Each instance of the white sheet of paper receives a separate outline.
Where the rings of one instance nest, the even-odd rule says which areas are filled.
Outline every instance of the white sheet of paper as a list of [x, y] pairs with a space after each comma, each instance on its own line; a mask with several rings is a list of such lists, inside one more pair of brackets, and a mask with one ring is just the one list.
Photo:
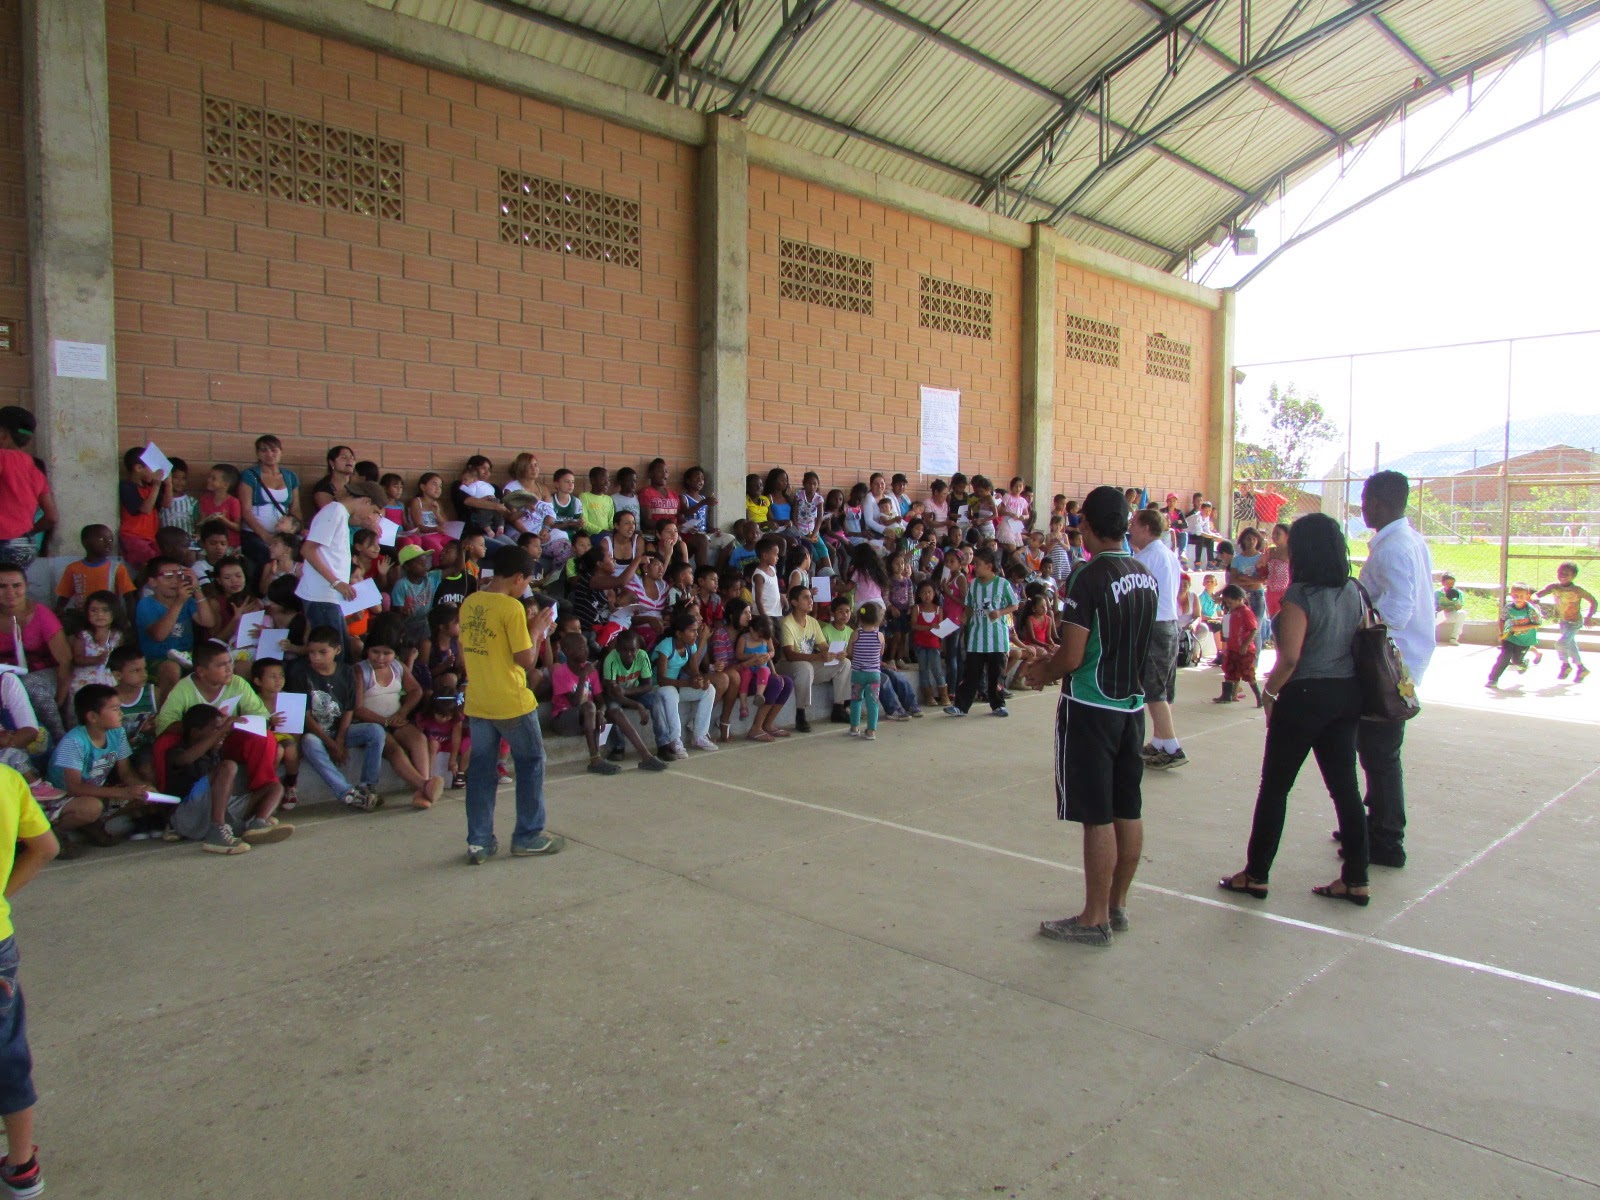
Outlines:
[[284, 720], [276, 732], [291, 734], [304, 734], [308, 698], [305, 694], [283, 692], [278, 695], [274, 711], [284, 714]]
[[368, 578], [354, 585], [356, 595], [352, 600], [340, 600], [341, 613], [348, 615], [382, 605], [382, 597], [375, 580]]
[[479, 577], [480, 582], [488, 581], [494, 577], [494, 571], [489, 568], [480, 568]]
[[27, 668], [16, 664], [0, 662], [0, 673], [27, 674]]
[[146, 796], [146, 800], [152, 803], [178, 805], [182, 802], [180, 798], [174, 795], [166, 793], [154, 791], [149, 791]]
[[139, 461], [163, 479], [170, 476], [172, 465], [171, 461], [154, 442], [149, 442], [140, 457]]
[[460, 521], [445, 522], [441, 527], [441, 531], [452, 540], [460, 540], [465, 528], [464, 522]]
[[390, 547], [395, 545], [401, 526], [387, 518], [379, 516], [379, 545]]
[[256, 646], [256, 659], [271, 658], [281, 659], [283, 655], [283, 647], [289, 635], [289, 631], [285, 629], [274, 629], [264, 628], [259, 631], [259, 636]]
[[843, 654], [848, 645], [848, 641], [829, 642], [829, 653], [833, 655], [838, 655]]
[[597, 744], [604, 746], [613, 727], [611, 724], [606, 724], [601, 727], [597, 736]]
[[252, 612], [243, 615], [240, 619], [235, 638], [235, 647], [242, 649], [249, 648], [255, 645], [260, 635], [267, 614], [261, 612]]
[[939, 625], [935, 626], [931, 632], [938, 638], [942, 639], [957, 631], [960, 627], [957, 623], [947, 617]]
[[108, 357], [106, 344], [58, 340], [54, 342], [55, 354], [55, 373], [57, 377], [106, 380], [108, 376]]
[[235, 729], [242, 732], [259, 736], [267, 736], [267, 717], [256, 715], [246, 715], [235, 725]]
[[231, 716], [238, 709], [239, 697], [235, 697], [219, 701], [214, 707], [225, 716]]
[[812, 589], [815, 603], [829, 603], [832, 598], [832, 578], [828, 576], [816, 576], [812, 582]]

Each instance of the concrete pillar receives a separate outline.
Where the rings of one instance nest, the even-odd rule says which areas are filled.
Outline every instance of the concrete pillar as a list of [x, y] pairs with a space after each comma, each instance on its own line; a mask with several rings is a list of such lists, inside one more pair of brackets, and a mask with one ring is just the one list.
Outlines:
[[1020, 472], [1035, 488], [1035, 504], [1047, 514], [1054, 489], [1054, 443], [1057, 307], [1057, 232], [1045, 223], [1032, 224], [1032, 239], [1023, 256], [1022, 334], [1023, 338]]
[[[51, 552], [77, 553], [77, 529], [91, 521], [117, 525], [118, 431], [115, 377], [110, 137], [104, 0], [23, 0], [21, 22], [22, 40], [33, 400], [39, 440], [62, 520]], [[106, 346], [107, 379], [59, 377], [55, 371], [58, 340]]]
[[700, 366], [700, 462], [708, 474], [709, 486], [719, 499], [715, 519], [722, 528], [743, 516], [744, 477], [747, 469], [749, 275], [748, 230], [749, 158], [745, 126], [722, 115], [708, 117], [707, 140], [701, 152], [698, 214]]
[[1234, 329], [1235, 325], [1236, 295], [1232, 289], [1223, 289], [1219, 295], [1220, 302], [1213, 315], [1210, 444], [1208, 486], [1213, 489], [1211, 498], [1216, 506], [1218, 530], [1224, 530], [1231, 521], [1235, 439]]

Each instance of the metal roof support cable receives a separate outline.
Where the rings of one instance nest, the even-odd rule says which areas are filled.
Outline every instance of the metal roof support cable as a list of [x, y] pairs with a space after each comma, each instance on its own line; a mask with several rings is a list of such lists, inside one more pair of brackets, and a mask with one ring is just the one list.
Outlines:
[[737, 119], [743, 119], [755, 105], [759, 104], [786, 60], [807, 32], [818, 26], [837, 0], [796, 0], [792, 8], [788, 8], [788, 0], [785, 0], [786, 15], [779, 29], [770, 40], [733, 97], [720, 111]]

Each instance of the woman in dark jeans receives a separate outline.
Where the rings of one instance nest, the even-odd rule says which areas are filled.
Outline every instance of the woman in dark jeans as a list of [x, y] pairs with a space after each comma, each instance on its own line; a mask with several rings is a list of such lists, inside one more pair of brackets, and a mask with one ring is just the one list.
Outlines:
[[1219, 881], [1222, 889], [1266, 898], [1270, 871], [1282, 835], [1288, 796], [1308, 753], [1313, 753], [1337, 811], [1344, 861], [1340, 880], [1312, 889], [1316, 894], [1365, 906], [1369, 902], [1367, 821], [1358, 783], [1356, 741], [1361, 702], [1351, 645], [1364, 614], [1358, 588], [1351, 578], [1344, 534], [1335, 520], [1323, 513], [1304, 515], [1291, 526], [1288, 556], [1294, 581], [1285, 593], [1278, 623], [1277, 660], [1264, 688], [1268, 726], [1263, 764], [1245, 870]]

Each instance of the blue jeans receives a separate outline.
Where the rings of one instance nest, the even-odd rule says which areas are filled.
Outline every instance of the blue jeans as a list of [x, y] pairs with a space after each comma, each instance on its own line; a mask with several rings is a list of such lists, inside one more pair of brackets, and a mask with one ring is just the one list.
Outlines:
[[[345, 742], [349, 752], [359, 752], [361, 768], [359, 782], [373, 787], [379, 780], [386, 735], [383, 727], [375, 723], [353, 722], [346, 731]], [[308, 733], [301, 742], [303, 758], [328, 787], [337, 800], [351, 786], [342, 768], [333, 762], [328, 749], [319, 738]]]
[[942, 648], [918, 647], [915, 652], [919, 668], [919, 682], [921, 686], [928, 689], [936, 694], [938, 690], [947, 686], [944, 658]]
[[902, 711], [909, 713], [921, 711], [914, 691], [905, 675], [884, 666], [880, 671], [882, 678], [879, 700], [883, 711], [886, 715], [894, 715]]
[[964, 630], [958, 630], [944, 637], [942, 649], [945, 665], [944, 677], [948, 686], [953, 689], [962, 677], [965, 661]]
[[1258, 652], [1263, 649], [1270, 634], [1270, 623], [1266, 613], [1266, 603], [1264, 589], [1245, 590], [1245, 597], [1247, 605], [1257, 618], [1259, 623], [1255, 640]]
[[344, 614], [337, 603], [307, 601], [303, 604], [308, 634], [319, 628], [326, 627], [334, 630], [341, 636], [336, 662], [341, 663], [346, 662], [345, 644], [346, 627]]
[[1559, 635], [1556, 648], [1560, 662], [1581, 666], [1582, 662], [1577, 643], [1577, 636], [1583, 622], [1560, 621], [1559, 626]]
[[471, 742], [465, 802], [468, 846], [494, 847], [494, 825], [500, 741], [508, 742], [515, 771], [516, 820], [512, 835], [513, 845], [526, 846], [542, 833], [545, 823], [545, 808], [542, 793], [545, 757], [537, 714], [531, 712], [523, 716], [504, 720], [468, 717]]
[[24, 998], [17, 980], [19, 957], [14, 936], [0, 940], [0, 1113], [9, 1115], [31, 1108], [38, 1100], [31, 1077], [32, 1059], [27, 1040]]

